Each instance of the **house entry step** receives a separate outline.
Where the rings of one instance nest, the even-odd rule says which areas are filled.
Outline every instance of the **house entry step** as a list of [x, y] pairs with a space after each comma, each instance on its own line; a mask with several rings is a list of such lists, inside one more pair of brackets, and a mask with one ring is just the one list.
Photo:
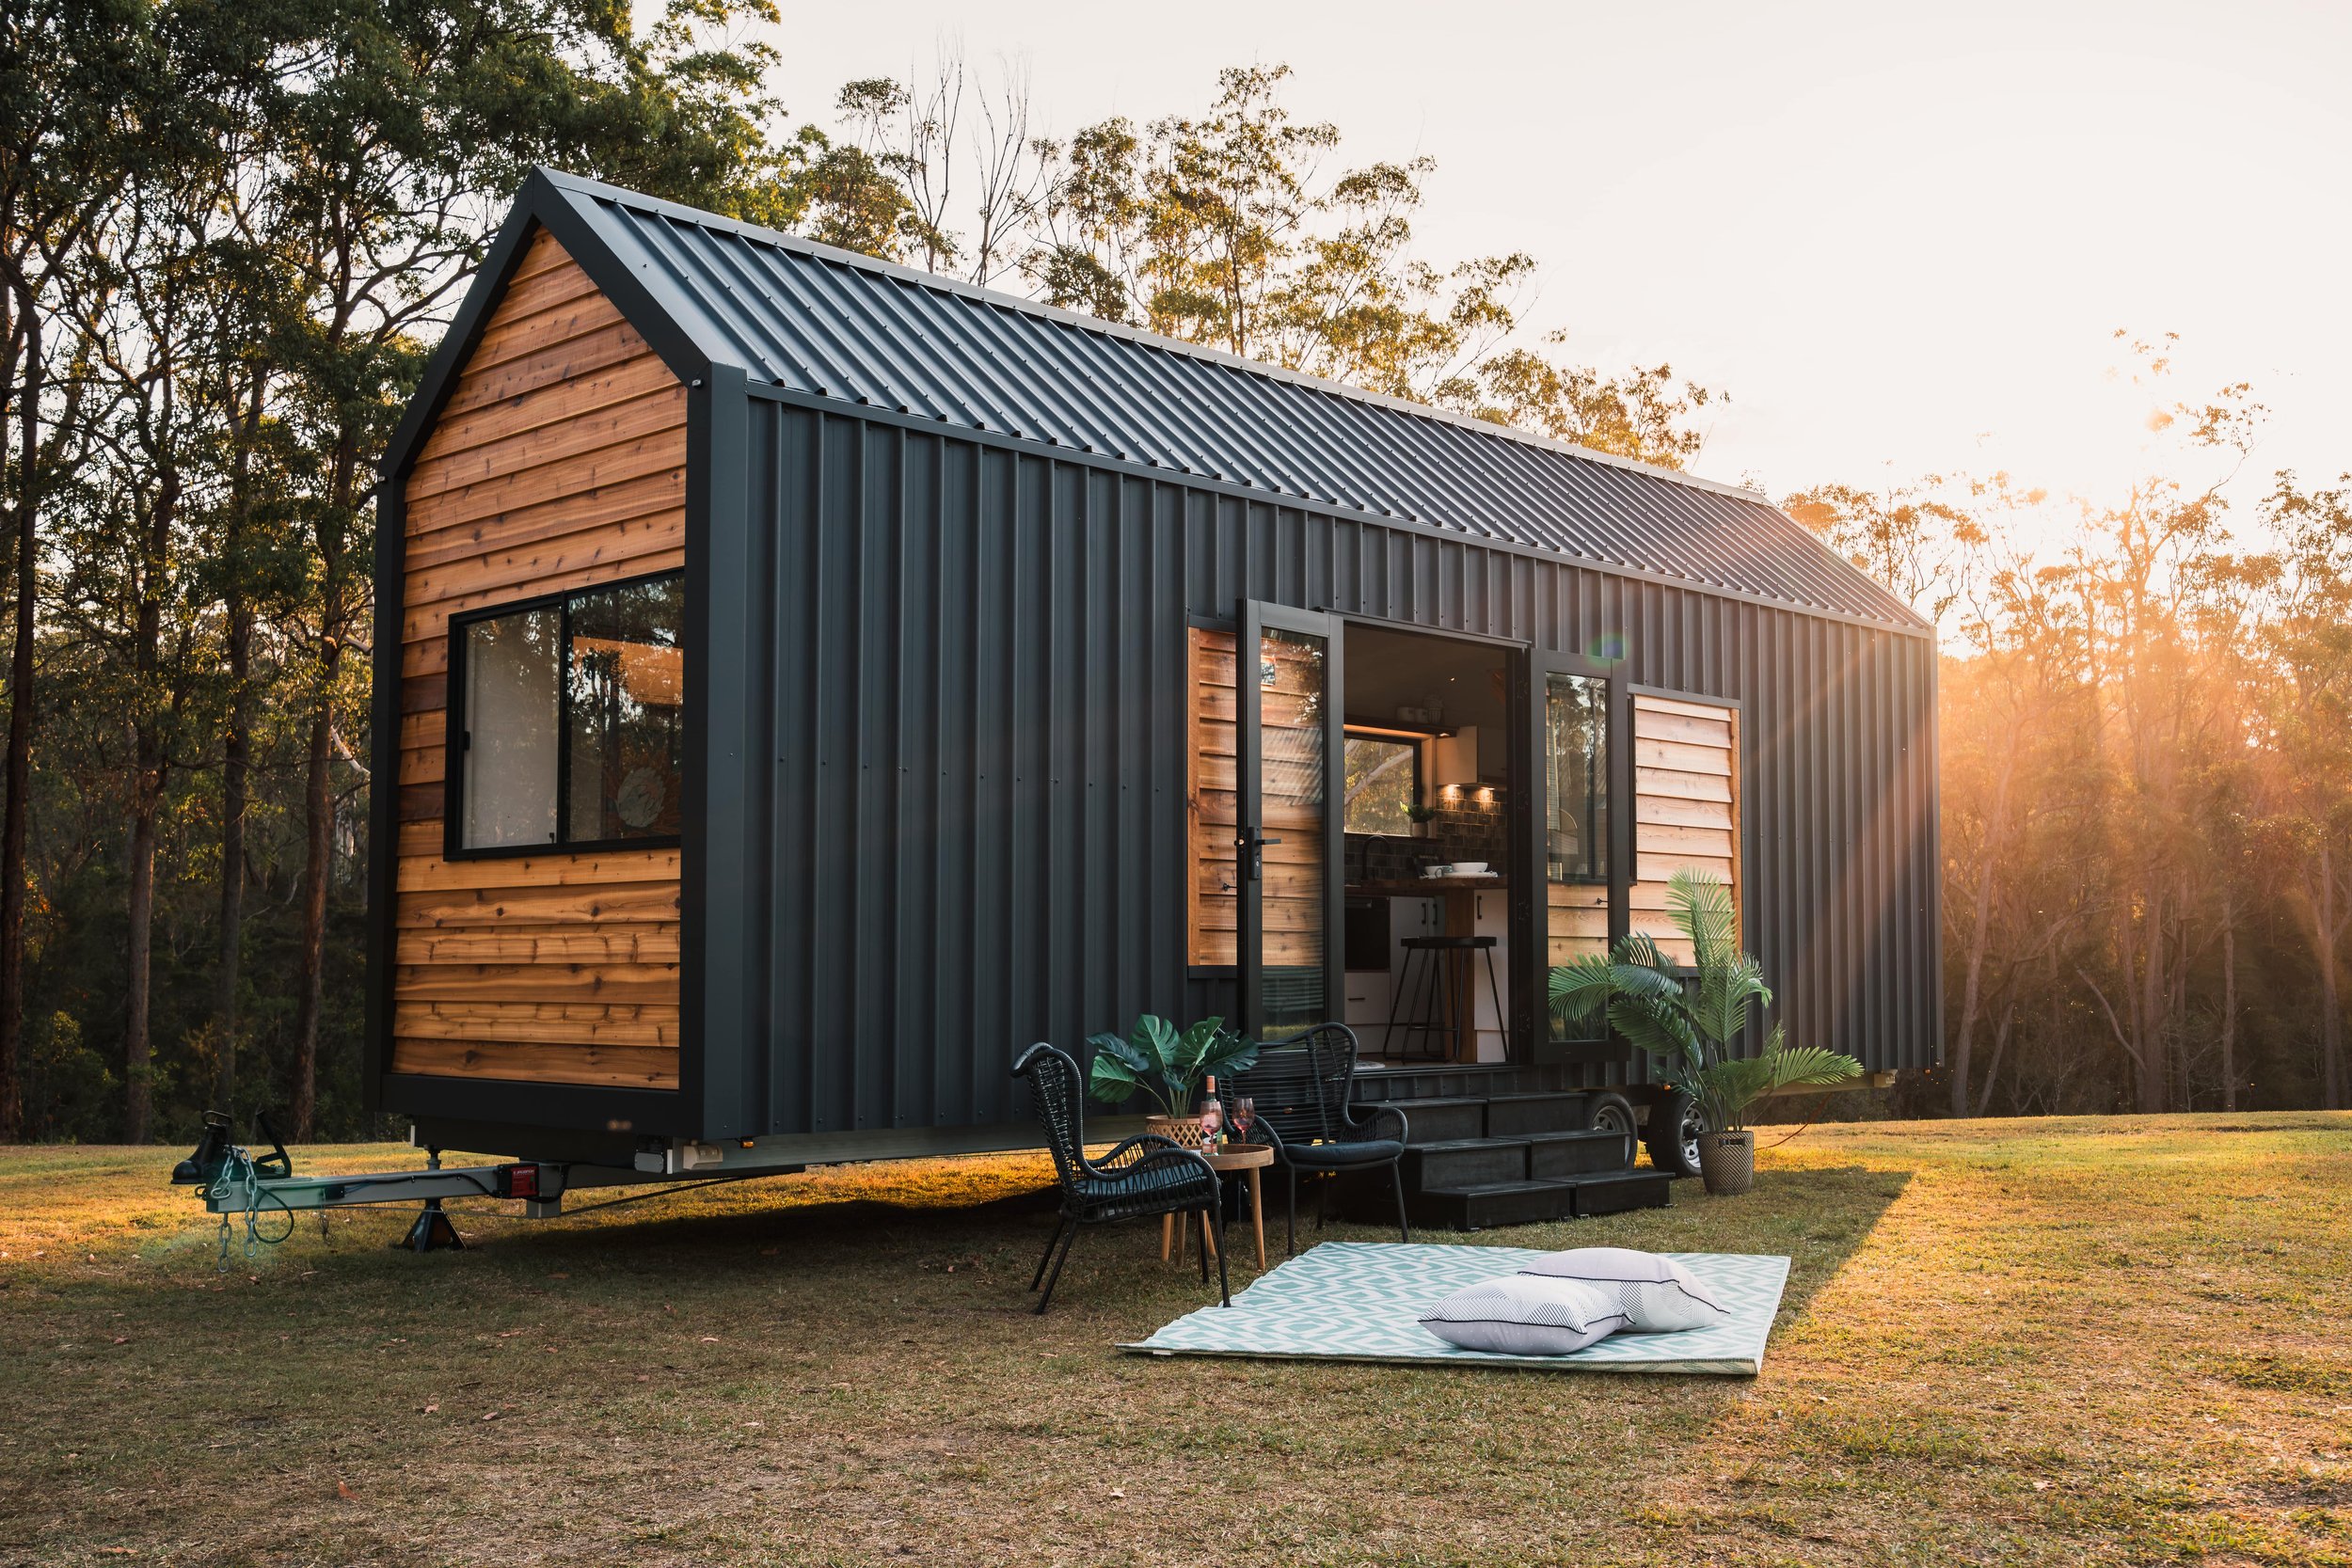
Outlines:
[[1573, 1187], [1567, 1182], [1521, 1180], [1430, 1189], [1407, 1196], [1407, 1209], [1418, 1225], [1472, 1230], [1501, 1226], [1539, 1223], [1571, 1217], [1575, 1212]]
[[[1590, 1095], [1548, 1085], [1507, 1081], [1491, 1093], [1461, 1092], [1415, 1098], [1396, 1097], [1391, 1102], [1407, 1117], [1406, 1145], [1398, 1172], [1408, 1213], [1421, 1225], [1466, 1229], [1544, 1222], [1669, 1204], [1672, 1180], [1653, 1167], [1635, 1168], [1640, 1153], [1634, 1134], [1588, 1128]], [[1384, 1179], [1345, 1180], [1332, 1195], [1343, 1213], [1375, 1224], [1393, 1215], [1393, 1201]], [[1449, 1085], [1466, 1092], [1476, 1080], [1453, 1077]]]

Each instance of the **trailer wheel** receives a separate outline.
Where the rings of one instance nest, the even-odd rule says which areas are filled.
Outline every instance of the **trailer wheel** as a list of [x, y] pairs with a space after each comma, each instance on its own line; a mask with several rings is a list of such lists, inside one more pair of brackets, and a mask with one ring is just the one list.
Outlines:
[[1640, 1134], [1637, 1117], [1632, 1103], [1623, 1095], [1611, 1090], [1595, 1093], [1589, 1103], [1587, 1128], [1592, 1131], [1629, 1134], [1638, 1141]]
[[1707, 1126], [1693, 1095], [1677, 1089], [1653, 1109], [1646, 1134], [1651, 1164], [1670, 1176], [1688, 1177], [1699, 1175], [1698, 1138]]

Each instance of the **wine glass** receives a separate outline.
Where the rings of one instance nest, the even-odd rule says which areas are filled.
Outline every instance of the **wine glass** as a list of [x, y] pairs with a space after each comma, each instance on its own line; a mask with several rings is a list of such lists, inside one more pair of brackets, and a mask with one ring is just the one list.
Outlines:
[[1232, 1114], [1235, 1141], [1241, 1143], [1248, 1143], [1254, 1121], [1254, 1099], [1246, 1096], [1237, 1098], [1233, 1104]]

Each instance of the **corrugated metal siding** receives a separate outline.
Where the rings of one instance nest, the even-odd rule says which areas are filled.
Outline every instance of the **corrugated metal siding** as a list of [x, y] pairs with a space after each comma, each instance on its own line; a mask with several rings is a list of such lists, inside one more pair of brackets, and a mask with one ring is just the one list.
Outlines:
[[1248, 596], [1582, 651], [1622, 636], [1633, 682], [1743, 699], [1748, 927], [1795, 1038], [1851, 1051], [1874, 1068], [1918, 1068], [1935, 1055], [1937, 1022], [1929, 641], [1305, 509], [1276, 505], [753, 396], [750, 416], [750, 539], [720, 550], [760, 580], [742, 626], [713, 627], [713, 657], [733, 646], [756, 667], [746, 756], [767, 758], [768, 796], [742, 803], [740, 840], [710, 850], [764, 857], [768, 875], [741, 879], [743, 907], [705, 910], [769, 959], [708, 983], [736, 986], [751, 1050], [746, 1122], [711, 1134], [996, 1123], [1024, 1114], [1005, 1070], [1017, 1048], [1042, 1037], [1070, 1047], [1138, 1013], [1232, 1011], [1232, 987], [1184, 969], [1184, 680], [1186, 613], [1232, 616]]
[[1164, 470], [1173, 480], [1208, 478], [1319, 507], [1414, 521], [1464, 535], [1549, 549], [1587, 561], [1894, 625], [1917, 626], [1910, 610], [1758, 497], [1666, 475], [1140, 335], [580, 181], [551, 176], [551, 183], [714, 361], [742, 366], [750, 379], [798, 392]]

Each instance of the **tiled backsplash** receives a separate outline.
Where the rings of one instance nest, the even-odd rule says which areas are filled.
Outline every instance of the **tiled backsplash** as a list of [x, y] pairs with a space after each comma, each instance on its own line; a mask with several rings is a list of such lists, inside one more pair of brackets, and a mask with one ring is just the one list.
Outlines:
[[1429, 837], [1346, 834], [1345, 878], [1350, 881], [1407, 879], [1419, 876], [1424, 865], [1459, 861], [1484, 861], [1497, 872], [1507, 872], [1508, 829], [1503, 789], [1494, 786], [1481, 790], [1458, 789], [1440, 793], [1437, 801], [1438, 813], [1429, 825]]

